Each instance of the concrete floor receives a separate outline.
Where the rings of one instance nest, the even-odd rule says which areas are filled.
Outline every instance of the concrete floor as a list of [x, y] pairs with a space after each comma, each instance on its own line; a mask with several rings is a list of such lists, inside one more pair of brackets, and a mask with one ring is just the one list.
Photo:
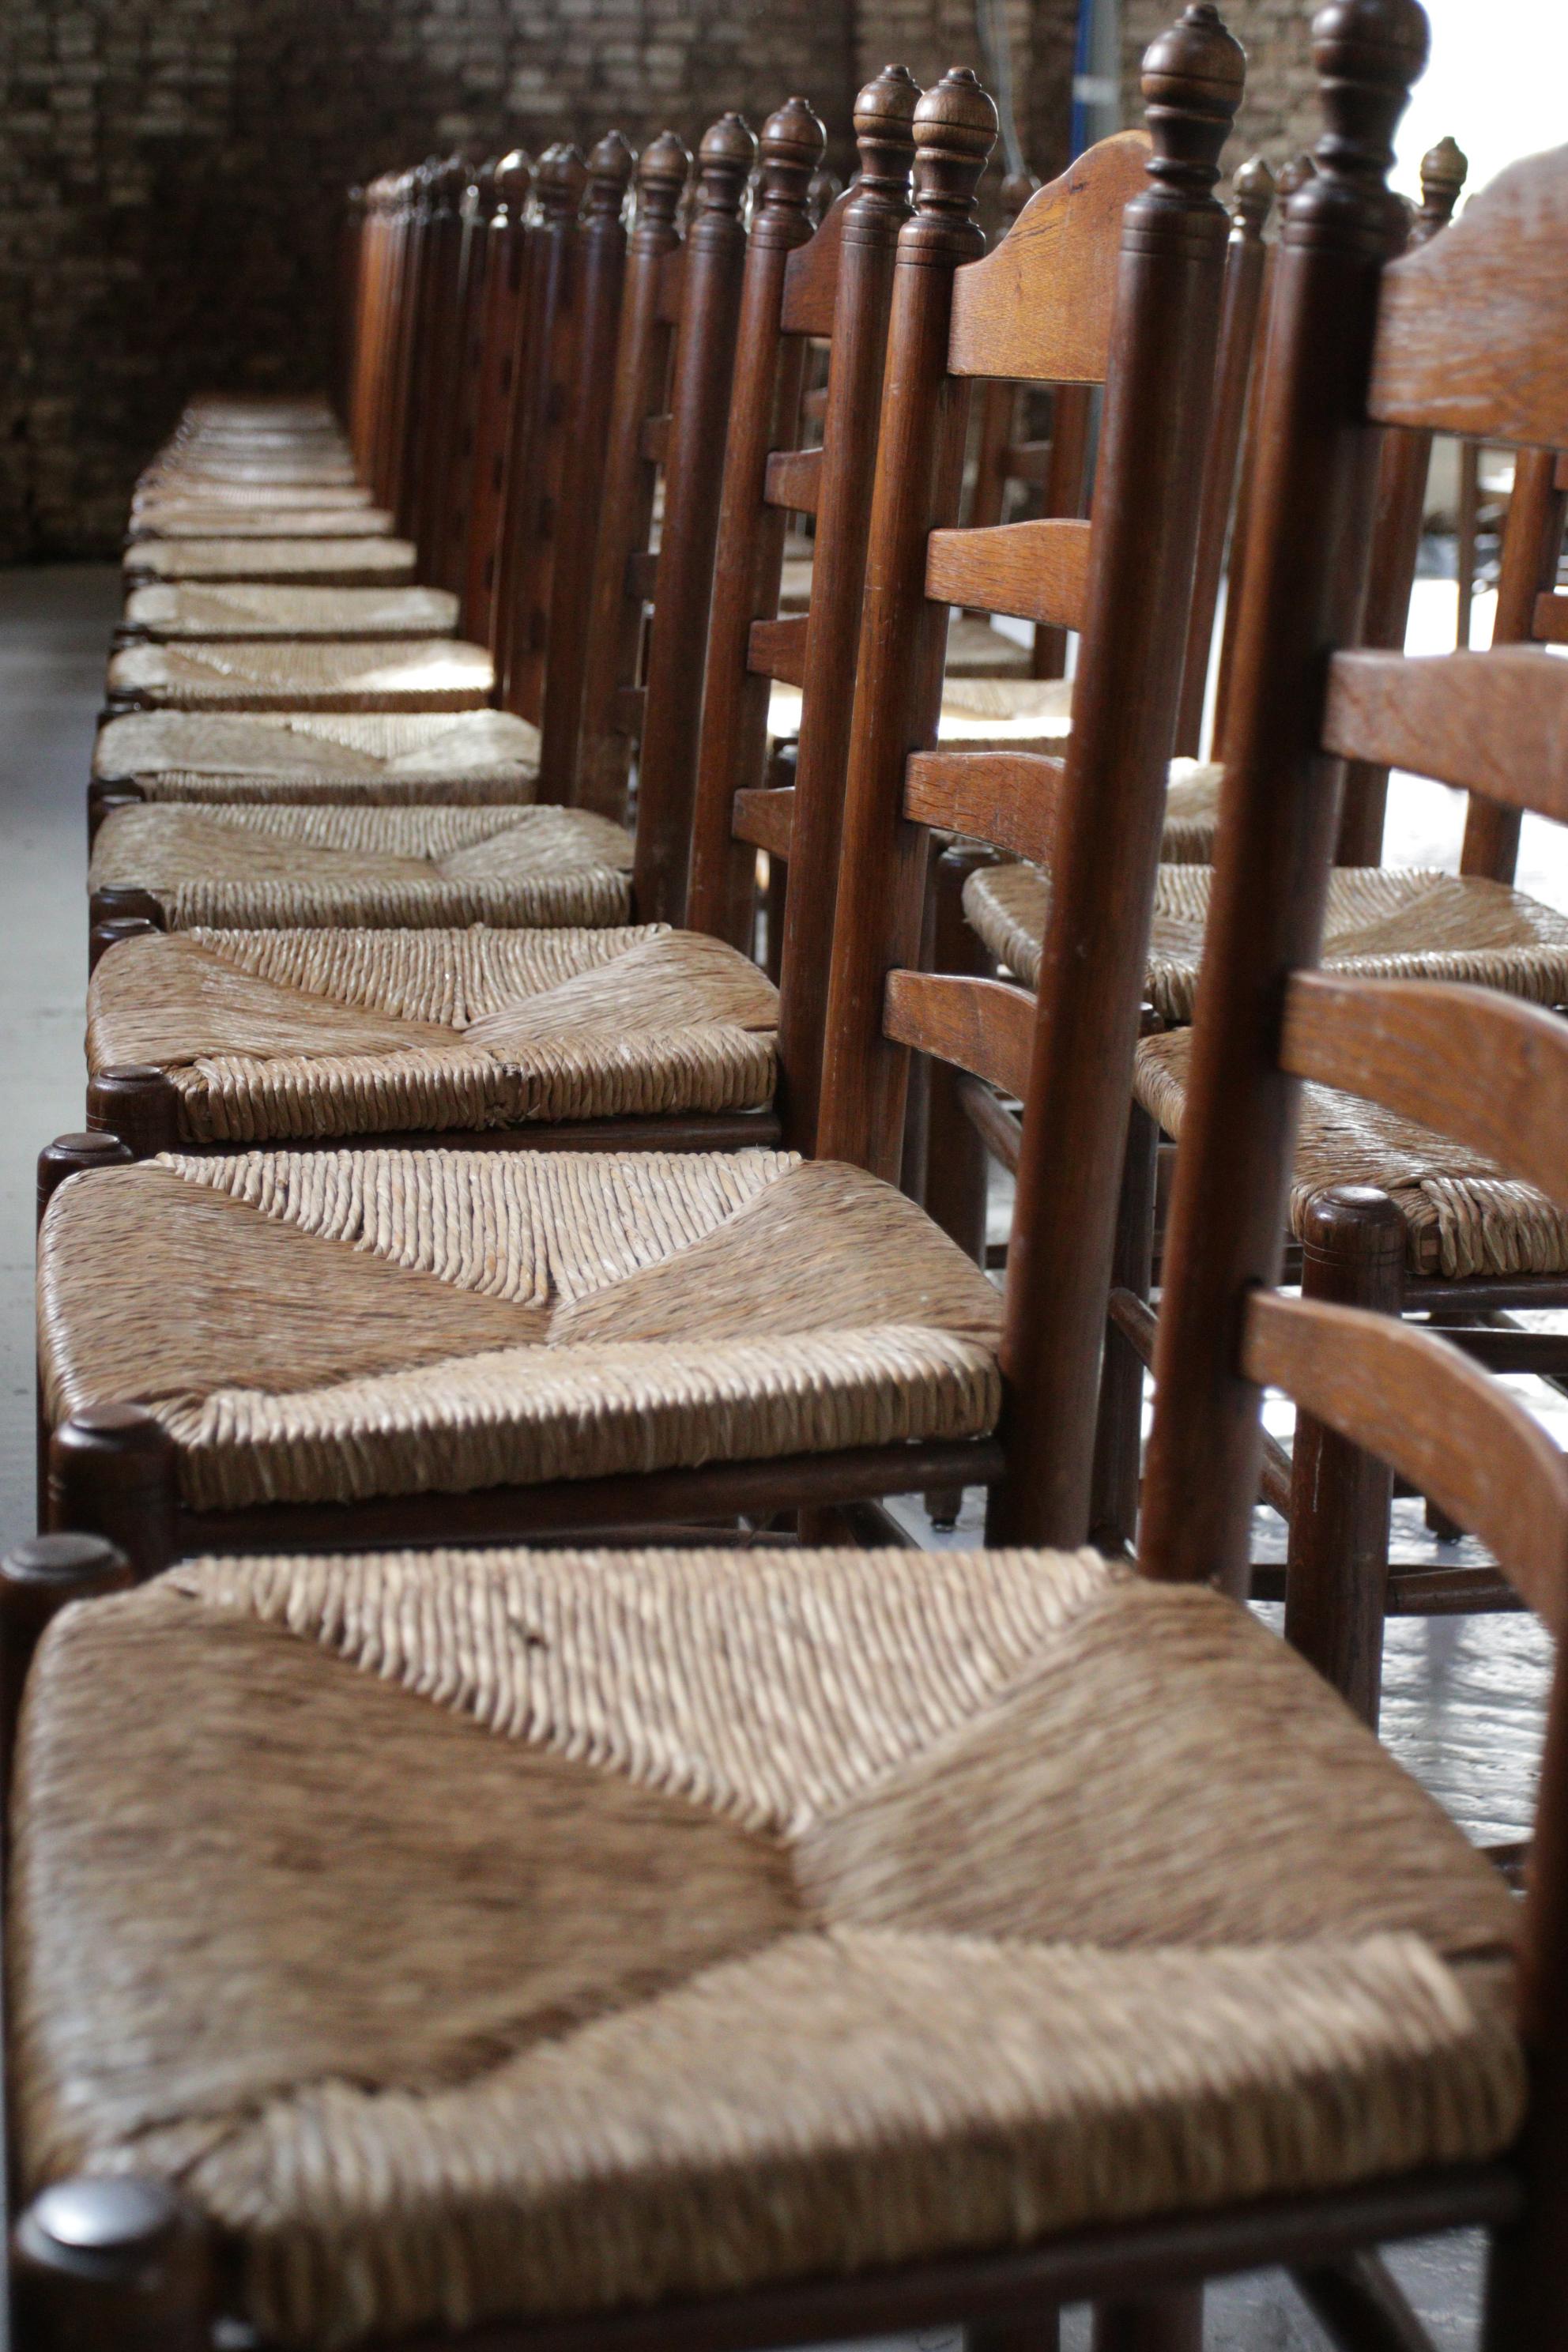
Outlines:
[[[0, 1317], [5, 1377], [0, 1419], [0, 1540], [31, 1531], [34, 1504], [32, 1256], [34, 1160], [41, 1142], [82, 1123], [81, 1023], [85, 970], [83, 799], [108, 639], [121, 601], [116, 570], [105, 565], [0, 572], [0, 788], [5, 854], [0, 862], [0, 922], [8, 949], [0, 996], [5, 1115], [0, 1125]], [[1391, 1745], [1474, 1836], [1489, 1842], [1521, 1835], [1530, 1817], [1548, 1652], [1531, 1622], [1496, 1618], [1394, 1624], [1390, 1632], [1384, 1728]], [[1324, 2340], [1284, 2278], [1268, 2273], [1210, 2290], [1205, 2352], [1318, 2352]], [[1443, 2352], [1468, 2352], [1475, 2344], [1479, 2248], [1455, 2239], [1400, 2251], [1394, 2263]], [[1395, 788], [1389, 855], [1400, 862], [1457, 864], [1457, 796], [1413, 784]], [[1528, 835], [1521, 883], [1568, 906], [1568, 860], [1560, 836], [1539, 827]], [[1444, 584], [1419, 583], [1415, 635], [1440, 641]], [[1087, 2318], [1073, 2313], [1064, 2331], [1064, 2352], [1088, 2352]], [[1563, 1437], [1568, 1405], [1522, 1383]], [[952, 2352], [957, 2338], [931, 2334], [897, 2352]], [[1477, 642], [1485, 643], [1489, 624], [1478, 615]]]

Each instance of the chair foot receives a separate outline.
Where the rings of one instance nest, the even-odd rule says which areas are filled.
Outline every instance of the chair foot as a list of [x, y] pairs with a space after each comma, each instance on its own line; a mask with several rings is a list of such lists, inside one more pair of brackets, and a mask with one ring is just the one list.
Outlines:
[[924, 1497], [924, 1507], [932, 1527], [944, 1531], [951, 1531], [956, 1525], [962, 1507], [963, 1491], [960, 1488], [941, 1488], [929, 1491]]
[[211, 2234], [199, 2214], [163, 2183], [138, 2179], [81, 2176], [45, 2189], [23, 2212], [13, 2234], [14, 2275], [19, 2340], [34, 2352], [210, 2352], [217, 2305], [216, 2269]]

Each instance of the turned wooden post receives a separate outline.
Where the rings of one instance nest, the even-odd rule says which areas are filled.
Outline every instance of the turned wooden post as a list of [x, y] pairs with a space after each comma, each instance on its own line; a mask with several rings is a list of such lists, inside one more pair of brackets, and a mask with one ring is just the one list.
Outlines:
[[211, 2352], [213, 2326], [217, 2314], [217, 2265], [211, 2233], [199, 2213], [165, 2184], [142, 2178], [78, 2176], [44, 2189], [23, 2211], [13, 2234], [13, 2272], [19, 2340], [31, 2352]]
[[461, 583], [460, 634], [486, 645], [492, 643], [494, 594], [505, 481], [505, 460], [513, 397], [520, 304], [525, 278], [530, 233], [526, 215], [533, 177], [532, 160], [520, 148], [504, 155], [495, 173], [494, 205], [488, 231], [479, 335], [481, 349], [475, 398], [474, 446], [470, 470], [464, 572]]
[[480, 378], [484, 358], [483, 328], [487, 267], [490, 255], [489, 227], [496, 209], [498, 162], [492, 158], [476, 167], [463, 196], [456, 309], [454, 392], [450, 410], [450, 455], [440, 486], [432, 573], [437, 584], [458, 593], [464, 586], [475, 485], [473, 476]]
[[68, 1603], [129, 1589], [134, 1580], [130, 1561], [119, 1549], [98, 1535], [41, 1535], [16, 1545], [0, 1559], [0, 1825], [3, 1829], [21, 1706], [30, 1663], [47, 1623]]
[[117, 1139], [134, 1159], [141, 1160], [176, 1148], [179, 1142], [179, 1096], [166, 1071], [155, 1066], [111, 1065], [89, 1076], [87, 1092], [88, 1129]]
[[127, 1555], [140, 1581], [162, 1571], [174, 1559], [177, 1489], [174, 1444], [157, 1419], [139, 1404], [85, 1404], [55, 1428], [48, 1443], [48, 1531], [104, 1536]]

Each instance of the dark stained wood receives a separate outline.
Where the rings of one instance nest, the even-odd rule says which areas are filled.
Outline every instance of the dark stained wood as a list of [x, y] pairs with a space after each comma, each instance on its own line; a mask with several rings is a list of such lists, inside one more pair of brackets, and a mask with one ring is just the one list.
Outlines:
[[[633, 747], [641, 715], [627, 728], [617, 698], [637, 683], [646, 603], [652, 593], [658, 562], [647, 552], [658, 472], [639, 446], [642, 424], [666, 399], [671, 336], [665, 312], [671, 289], [683, 281], [683, 253], [677, 242], [675, 215], [690, 163], [686, 149], [672, 133], [664, 132], [643, 152], [637, 172], [637, 215], [628, 245], [607, 440], [600, 521], [589, 607], [575, 794], [579, 806], [624, 821]], [[632, 571], [634, 558], [647, 570]]]
[[[1493, 647], [1529, 640], [1541, 593], [1554, 587], [1568, 508], [1568, 485], [1550, 453], [1527, 449], [1516, 453], [1515, 480], [1502, 540]], [[1460, 870], [1510, 883], [1515, 874], [1520, 834], [1520, 811], [1489, 797], [1473, 798], [1468, 810]]]
[[731, 828], [734, 840], [766, 851], [771, 857], [787, 863], [791, 853], [795, 800], [795, 786], [743, 789], [735, 795]]
[[456, 436], [460, 339], [459, 278], [463, 234], [460, 206], [468, 174], [463, 160], [453, 156], [441, 163], [435, 178], [426, 246], [428, 322], [420, 414], [416, 423], [418, 438], [411, 517], [422, 578], [440, 576], [446, 492]]
[[1147, 1305], [1152, 1283], [1158, 1138], [1154, 1123], [1136, 1103], [1131, 1110], [1122, 1165], [1110, 1269], [1111, 1304], [1101, 1365], [1089, 1517], [1089, 1540], [1108, 1554], [1131, 1553], [1135, 1543], [1141, 1469], [1146, 1350], [1127, 1330], [1125, 1319], [1142, 1308], [1152, 1339], [1154, 1317]]
[[1437, 982], [1368, 980], [1319, 971], [1299, 971], [1289, 978], [1279, 1048], [1280, 1066], [1297, 1076], [1370, 1098], [1489, 1156], [1568, 1205], [1568, 1164], [1563, 1143], [1568, 1129], [1568, 1024], [1541, 1007], [1480, 989]]
[[179, 1139], [179, 1097], [166, 1069], [151, 1066], [110, 1066], [89, 1077], [87, 1093], [88, 1129], [116, 1137], [132, 1157], [142, 1159], [176, 1147]]
[[1462, 652], [1409, 659], [1390, 652], [1342, 651], [1332, 656], [1323, 727], [1324, 747], [1400, 767], [1483, 794], [1515, 810], [1534, 809], [1561, 822], [1568, 821], [1568, 666], [1531, 646], [1507, 646], [1486, 652]]
[[[1089, 493], [1089, 472], [1092, 392], [1088, 384], [1058, 384], [1052, 395], [1052, 436], [1044, 488], [1046, 515], [1079, 520], [1087, 513]], [[1065, 677], [1068, 632], [1054, 626], [1040, 624], [1036, 629], [1031, 667], [1033, 676], [1041, 679]]]
[[554, 550], [542, 693], [540, 778], [536, 799], [567, 804], [575, 799], [587, 636], [626, 259], [625, 197], [636, 159], [622, 135], [613, 131], [590, 152], [576, 260], [575, 330], [565, 393], [558, 513], [552, 533]]
[[1015, 615], [1077, 631], [1082, 628], [1089, 567], [1091, 526], [1088, 521], [1053, 518], [1001, 525], [990, 530], [933, 530], [928, 543], [926, 594], [975, 610]]
[[1174, 744], [1177, 754], [1195, 757], [1200, 751], [1203, 716], [1222, 567], [1237, 485], [1237, 470], [1258, 331], [1265, 256], [1263, 232], [1276, 191], [1273, 175], [1261, 157], [1252, 157], [1238, 169], [1234, 184], [1216, 362], [1213, 415], [1205, 467], [1198, 540]]
[[454, 368], [449, 444], [444, 473], [437, 486], [431, 573], [436, 583], [460, 593], [466, 578], [468, 529], [473, 504], [473, 477], [479, 383], [484, 359], [485, 268], [489, 257], [489, 225], [495, 209], [498, 159], [491, 158], [470, 168], [460, 207], [457, 294], [454, 308]]
[[1555, 645], [1568, 643], [1568, 595], [1559, 592], [1539, 593], [1534, 606], [1532, 634], [1539, 642]]
[[513, 150], [501, 159], [495, 178], [495, 206], [488, 230], [481, 339], [483, 346], [476, 400], [475, 442], [470, 492], [472, 503], [460, 614], [461, 631], [469, 638], [488, 645], [491, 639], [495, 571], [514, 383], [520, 303], [530, 234], [525, 215], [533, 176], [532, 162], [521, 150]]
[[[761, 680], [773, 679], [798, 687], [805, 686], [808, 615], [752, 620], [746, 630], [746, 670]], [[766, 698], [764, 688], [762, 699], [765, 721]], [[754, 772], [750, 762], [743, 772]]]
[[658, 588], [648, 641], [646, 703], [638, 772], [638, 821], [634, 875], [634, 898], [639, 919], [682, 922], [685, 918], [707, 635], [721, 483], [713, 453], [722, 446], [735, 353], [746, 236], [740, 214], [757, 143], [739, 116], [729, 112], [705, 134], [698, 155], [702, 197], [686, 242], [682, 315], [672, 371], [671, 423]]
[[[975, 397], [974, 480], [966, 521], [975, 528], [991, 528], [1005, 520], [1009, 483], [1020, 477], [1022, 451], [1017, 439], [1020, 403], [1018, 386], [1001, 381], [987, 381]], [[1004, 234], [1041, 184], [1036, 173], [1024, 172], [1005, 174], [1001, 190], [1002, 230]]]
[[175, 1556], [176, 1475], [174, 1444], [153, 1416], [137, 1404], [108, 1402], [86, 1406], [55, 1429], [48, 1442], [47, 1532], [100, 1536], [125, 1553], [140, 1580], [161, 1571]]
[[940, 751], [916, 753], [908, 761], [902, 810], [907, 819], [1010, 851], [1016, 856], [1043, 865], [1050, 859], [1065, 772], [1065, 761], [1050, 755], [1027, 752]]
[[1334, 2343], [1349, 2347], [1349, 2352], [1432, 2352], [1432, 2339], [1383, 2260], [1374, 2252], [1361, 2252], [1330, 2263], [1300, 2268], [1293, 2273], [1297, 2287]]
[[816, 514], [819, 497], [822, 454], [820, 447], [809, 449], [776, 449], [766, 457], [764, 496], [767, 502], [788, 509]]
[[1026, 992], [993, 978], [907, 970], [889, 972], [886, 986], [884, 1028], [898, 1042], [968, 1071], [1009, 1094], [1022, 1095], [1026, 1081], [1034, 1024], [1034, 1000]]

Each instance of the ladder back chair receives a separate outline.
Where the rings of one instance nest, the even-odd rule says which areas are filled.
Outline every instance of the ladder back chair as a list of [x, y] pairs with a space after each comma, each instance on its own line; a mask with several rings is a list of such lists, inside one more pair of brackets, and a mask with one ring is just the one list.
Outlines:
[[534, 176], [533, 162], [519, 148], [503, 156], [496, 173], [496, 200], [488, 232], [481, 341], [483, 348], [476, 400], [475, 450], [460, 620], [465, 633], [488, 644], [491, 638], [496, 557], [505, 484], [506, 453], [518, 353], [519, 310], [528, 269], [529, 208]]
[[[873, 1168], [880, 1139], [865, 1131], [858, 1151], [805, 1161], [789, 1153], [246, 1152], [91, 1169], [53, 1192], [40, 1240], [53, 1525], [121, 1537], [144, 1571], [190, 1549], [311, 1540], [444, 1539], [458, 1523], [472, 1534], [618, 1530], [1027, 1477], [1041, 1423], [1025, 1390], [1011, 1391], [1018, 1464], [996, 1444], [998, 1300], [983, 1275]], [[1050, 233], [1023, 221], [1001, 291], [971, 298], [972, 363], [1017, 374], [1016, 295], [1027, 292], [1033, 352], [1084, 352], [1086, 315], [1112, 352], [1100, 539], [1088, 568], [1083, 688], [1093, 707], [1065, 789], [1114, 803], [1118, 831], [1155, 843], [1193, 536], [1226, 220], [1207, 192], [1240, 81], [1240, 52], [1202, 6], [1150, 55], [1155, 178], [1146, 195], [1142, 143], [1124, 231], [1127, 145], [1113, 141], [1070, 191], [1040, 199]], [[927, 335], [926, 427], [946, 382], [946, 287], [973, 242], [966, 215], [994, 126], [990, 102], [969, 74], [953, 74], [916, 109], [918, 210], [901, 232], [892, 307], [894, 357], [918, 327]], [[901, 749], [882, 827], [881, 871], [839, 898], [834, 951], [866, 931], [882, 952], [881, 908], [905, 901]], [[909, 430], [889, 371], [873, 513], [873, 567], [860, 668], [879, 640], [925, 676], [931, 635], [889, 625], [878, 586], [876, 501], [889, 507], [889, 429]], [[829, 1013], [829, 1068], [883, 1051], [881, 988]], [[110, 1227], [131, 1214], [144, 1244], [112, 1302], [99, 1276]], [[1169, 653], [1128, 740], [1125, 692], [1131, 641]], [[1079, 1082], [1047, 1057], [1042, 1071], [1076, 1116], [1045, 1106], [1046, 1135], [1084, 1132]], [[1062, 906], [1100, 937], [1100, 863], [1069, 869], [1089, 907]], [[151, 1328], [123, 1290], [160, 1271], [155, 1366], [144, 1356]], [[912, 625], [925, 599], [925, 531], [898, 583]], [[1137, 966], [1137, 942], [1095, 962], [1097, 1004]], [[1037, 1265], [1081, 1260], [1083, 1236], [1047, 1227]], [[1037, 1022], [1029, 1000], [994, 989], [1014, 1041]], [[1114, 330], [1085, 290], [1121, 281]], [[1089, 1318], [1089, 1354], [1068, 1386], [1091, 1384], [1100, 1327]], [[928, 279], [941, 289], [941, 335], [921, 316]], [[237, 1376], [250, 1398], [232, 1421], [222, 1400]], [[1046, 1168], [1041, 1195], [1068, 1180]]]
[[466, 579], [468, 533], [474, 503], [474, 477], [479, 381], [484, 357], [485, 274], [491, 249], [489, 231], [497, 203], [497, 177], [500, 159], [489, 158], [474, 166], [462, 199], [457, 317], [456, 380], [450, 457], [441, 488], [437, 541], [432, 568], [440, 587], [456, 593]]

